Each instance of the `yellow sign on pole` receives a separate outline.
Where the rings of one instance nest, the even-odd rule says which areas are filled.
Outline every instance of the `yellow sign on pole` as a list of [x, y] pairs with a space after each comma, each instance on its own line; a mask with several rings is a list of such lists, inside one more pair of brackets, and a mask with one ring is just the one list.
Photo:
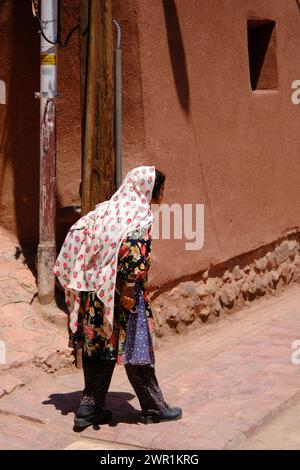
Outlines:
[[56, 65], [56, 55], [52, 53], [50, 54], [42, 54], [41, 57], [41, 65]]

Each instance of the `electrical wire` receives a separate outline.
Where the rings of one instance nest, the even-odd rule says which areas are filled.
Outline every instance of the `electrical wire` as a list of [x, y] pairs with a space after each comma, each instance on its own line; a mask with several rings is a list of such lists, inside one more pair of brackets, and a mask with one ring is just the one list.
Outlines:
[[43, 30], [43, 26], [38, 12], [38, 2], [39, 1], [31, 0], [32, 5], [32, 9], [34, 17], [36, 18], [39, 24], [40, 28], [40, 32], [44, 39], [49, 43], [53, 45], [60, 44], [59, 34], [55, 41], [50, 40], [45, 34]]
[[78, 24], [76, 25], [71, 29], [67, 35], [65, 40], [63, 44], [60, 44], [61, 49], [62, 48], [65, 48], [67, 45], [73, 34], [76, 30], [78, 30], [80, 25]]
[[66, 47], [74, 32], [79, 29], [79, 23], [72, 28], [67, 35], [66, 39], [65, 40], [63, 44], [61, 41], [60, 20], [60, 0], [59, 3], [59, 9], [58, 28], [58, 32], [57, 37], [55, 41], [50, 40], [45, 34], [43, 30], [43, 25], [40, 17], [38, 11], [38, 1], [36, 0], [31, 0], [32, 6], [33, 15], [37, 20], [39, 24], [40, 28], [40, 32], [44, 39], [49, 43], [53, 45], [54, 45], [58, 44], [61, 48], [65, 48]]

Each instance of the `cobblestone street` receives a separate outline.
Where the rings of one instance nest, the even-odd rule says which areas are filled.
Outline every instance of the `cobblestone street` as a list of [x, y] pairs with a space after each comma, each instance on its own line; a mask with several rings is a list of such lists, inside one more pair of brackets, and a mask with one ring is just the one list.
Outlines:
[[[1, 370], [0, 431], [0, 449], [6, 449], [127, 448], [168, 449], [231, 449], [259, 445], [253, 441], [258, 432], [297, 403], [300, 396], [300, 366], [291, 364], [292, 342], [299, 338], [300, 324], [300, 303], [299, 286], [295, 285], [286, 289], [285, 294], [266, 300], [260, 300], [242, 311], [215, 324], [174, 337], [163, 338], [159, 343], [156, 355], [158, 376], [167, 401], [183, 408], [183, 420], [175, 422], [146, 425], [139, 423], [139, 405], [122, 367], [118, 367], [115, 372], [106, 405], [113, 413], [113, 422], [96, 429], [88, 428], [80, 433], [73, 432], [73, 419], [83, 385], [82, 372], [70, 366], [51, 375], [28, 361], [26, 365], [19, 363], [11, 363], [9, 369]], [[294, 438], [291, 445], [300, 447]]]

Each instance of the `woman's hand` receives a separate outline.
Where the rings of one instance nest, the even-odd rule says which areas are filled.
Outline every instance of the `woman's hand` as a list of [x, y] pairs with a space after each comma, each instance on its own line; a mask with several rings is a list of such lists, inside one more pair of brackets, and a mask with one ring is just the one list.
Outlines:
[[125, 282], [121, 288], [120, 297], [120, 302], [123, 307], [128, 310], [130, 310], [134, 307], [135, 303], [135, 297], [134, 286], [128, 286]]
[[126, 296], [121, 296], [120, 301], [121, 304], [125, 309], [130, 310], [134, 307], [135, 303], [135, 300], [130, 297]]

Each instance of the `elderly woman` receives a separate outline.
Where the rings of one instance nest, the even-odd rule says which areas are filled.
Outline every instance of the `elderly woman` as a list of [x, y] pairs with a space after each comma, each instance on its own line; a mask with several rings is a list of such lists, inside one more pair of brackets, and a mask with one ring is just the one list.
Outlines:
[[71, 227], [55, 265], [55, 272], [65, 291], [67, 304], [71, 313], [70, 324], [73, 346], [82, 348], [85, 385], [79, 408], [75, 417], [75, 427], [80, 428], [109, 421], [112, 417], [111, 412], [103, 409], [115, 364], [124, 365], [129, 380], [138, 398], [142, 411], [141, 420], [146, 423], [180, 419], [182, 415], [181, 408], [172, 408], [165, 402], [155, 374], [153, 344], [154, 322], [149, 300], [147, 277], [150, 264], [151, 242], [151, 229], [153, 222], [151, 204], [161, 204], [165, 181], [163, 173], [151, 166], [141, 166], [128, 173], [123, 183], [110, 200], [97, 205], [95, 209], [82, 218]]

